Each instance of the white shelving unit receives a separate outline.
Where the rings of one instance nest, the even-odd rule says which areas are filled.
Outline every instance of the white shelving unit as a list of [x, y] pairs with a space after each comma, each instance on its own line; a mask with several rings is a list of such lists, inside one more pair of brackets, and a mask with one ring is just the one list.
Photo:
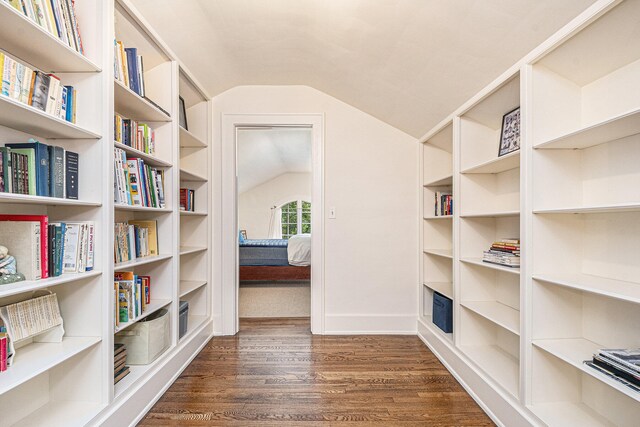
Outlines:
[[422, 200], [421, 208], [422, 252], [422, 279], [419, 288], [420, 302], [419, 306], [420, 320], [426, 327], [443, 337], [452, 342], [454, 333], [446, 333], [433, 323], [433, 294], [437, 292], [453, 300], [454, 296], [453, 290], [454, 222], [454, 215], [441, 215], [435, 208], [436, 193], [441, 192], [454, 194], [453, 155], [453, 123], [448, 123], [423, 142], [422, 147], [422, 183], [420, 192]]
[[[509, 425], [574, 426], [635, 426], [640, 418], [640, 393], [582, 363], [602, 348], [640, 348], [640, 269], [640, 109], [640, 39], [632, 36], [640, 25], [640, 1], [599, 1], [453, 113], [424, 138], [423, 178], [419, 189], [424, 195], [430, 186], [450, 184], [455, 188], [452, 242], [443, 220], [435, 221], [424, 204], [418, 215], [423, 223], [421, 255], [423, 300], [418, 323], [419, 335], [470, 388], [500, 424]], [[439, 334], [428, 324], [425, 309], [429, 292], [444, 290], [454, 296], [454, 339]], [[519, 236], [521, 243], [521, 268], [512, 268], [483, 263], [481, 257], [494, 239]], [[497, 157], [503, 114], [521, 106], [521, 150]], [[453, 148], [444, 153], [428, 141], [449, 123], [453, 123]], [[453, 171], [438, 169], [449, 156], [452, 152]], [[452, 273], [443, 254], [451, 251]]]
[[[93, 221], [95, 225], [95, 266], [93, 271], [0, 286], [0, 305], [28, 298], [34, 290], [48, 289], [56, 293], [64, 320], [65, 336], [61, 343], [31, 343], [21, 348], [12, 367], [0, 374], [0, 407], [12, 409], [3, 412], [0, 426], [98, 425], [110, 426], [129, 425], [135, 422], [163, 388], [207, 342], [213, 332], [210, 305], [210, 259], [209, 146], [211, 120], [207, 95], [131, 4], [129, 0], [98, 0], [74, 2], [86, 56], [79, 54], [22, 15], [6, 2], [0, 2], [0, 35], [3, 51], [46, 72], [55, 72], [65, 84], [74, 85], [78, 91], [77, 123], [72, 124], [0, 96], [0, 145], [35, 138], [46, 144], [61, 146], [79, 154], [79, 199], [74, 200], [0, 193], [0, 213], [48, 215], [50, 221]], [[118, 328], [125, 329], [158, 310], [166, 308], [171, 316], [170, 347], [150, 365], [131, 366], [131, 373], [114, 387], [113, 380], [114, 305], [113, 296], [113, 271], [131, 271], [152, 277], [152, 302], [140, 317]], [[128, 156], [143, 158], [147, 164], [165, 170], [165, 209], [115, 205], [113, 198], [113, 147], [125, 150]], [[114, 264], [113, 223], [132, 219], [157, 220], [160, 255]], [[113, 39], [122, 40], [127, 47], [136, 47], [144, 59], [146, 100], [114, 80], [113, 73]], [[125, 117], [148, 123], [155, 130], [157, 153], [150, 155], [114, 142], [114, 110]], [[179, 189], [182, 172], [198, 190], [198, 212], [185, 214], [179, 211]], [[180, 297], [189, 299], [190, 309], [189, 335], [178, 341], [178, 306]], [[186, 98], [190, 132], [181, 131], [178, 121], [178, 95]], [[181, 146], [200, 147], [193, 159]], [[181, 256], [181, 246], [196, 247], [193, 253]], [[183, 95], [184, 81], [189, 82], [192, 92]], [[198, 93], [199, 99], [195, 102], [191, 93]]]

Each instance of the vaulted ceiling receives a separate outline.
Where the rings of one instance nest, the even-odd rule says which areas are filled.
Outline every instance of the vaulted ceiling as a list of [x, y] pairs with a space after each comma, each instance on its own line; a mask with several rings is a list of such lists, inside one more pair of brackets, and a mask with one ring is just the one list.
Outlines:
[[179, 0], [132, 0], [134, 4], [191, 71], [213, 96], [238, 85], [308, 85], [335, 97], [418, 138], [530, 51], [594, 2], [596, 0]]

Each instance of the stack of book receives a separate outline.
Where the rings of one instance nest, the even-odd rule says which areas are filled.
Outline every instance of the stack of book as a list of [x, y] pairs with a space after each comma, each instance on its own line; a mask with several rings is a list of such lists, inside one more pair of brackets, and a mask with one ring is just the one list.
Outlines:
[[516, 238], [505, 238], [494, 242], [489, 250], [483, 252], [483, 262], [501, 265], [507, 267], [516, 268], [520, 268], [520, 241]]
[[134, 120], [124, 118], [118, 114], [115, 114], [114, 125], [114, 131], [115, 141], [133, 148], [137, 150], [151, 155], [155, 155], [155, 133], [147, 124], [138, 122]]
[[49, 223], [48, 217], [43, 215], [12, 215], [2, 214], [0, 218], [0, 234], [3, 246], [7, 247], [9, 254], [15, 258], [18, 272], [23, 274], [26, 280], [36, 280], [51, 277], [56, 277], [66, 273], [80, 273], [93, 270], [94, 266], [94, 251], [95, 247], [93, 222], [61, 222]]
[[143, 159], [132, 157], [127, 158], [125, 151], [118, 148], [114, 147], [114, 197], [116, 203], [134, 206], [161, 208], [165, 208], [164, 191], [164, 171], [145, 164]]
[[48, 32], [76, 51], [84, 55], [84, 51], [75, 9], [75, 0], [3, 0], [12, 6]]
[[449, 216], [453, 214], [453, 198], [451, 193], [447, 193], [438, 191], [435, 194], [435, 216]]
[[640, 348], [632, 349], [601, 349], [593, 355], [593, 359], [583, 362], [588, 366], [627, 386], [637, 392], [640, 392]]
[[144, 71], [143, 60], [142, 56], [137, 54], [137, 48], [125, 48], [123, 42], [114, 40], [115, 57], [114, 68], [115, 79], [142, 97], [145, 97]]
[[151, 283], [150, 276], [141, 276], [137, 275], [132, 272], [114, 272], [114, 293], [116, 305], [115, 310], [115, 322], [116, 330], [118, 330], [120, 324], [130, 322], [140, 317], [151, 300]]
[[0, 192], [72, 199], [78, 199], [79, 185], [78, 173], [79, 167], [79, 154], [69, 151], [57, 146], [49, 146], [31, 138], [28, 143], [6, 143], [4, 147], [0, 147]]
[[114, 262], [120, 263], [137, 259], [142, 257], [158, 255], [157, 230], [157, 222], [154, 220], [133, 220], [123, 223], [115, 223], [114, 230]]
[[184, 211], [195, 212], [195, 202], [194, 204], [195, 191], [191, 189], [185, 188], [180, 188], [180, 210]]
[[114, 346], [114, 384], [116, 384], [123, 378], [128, 375], [130, 371], [128, 366], [125, 365], [126, 362], [127, 352], [125, 345], [121, 343], [115, 343]]
[[29, 105], [55, 117], [74, 123], [76, 122], [77, 100], [77, 92], [73, 86], [64, 86], [57, 76], [33, 69], [0, 52], [0, 70], [2, 70], [2, 87], [1, 94], [23, 104]]

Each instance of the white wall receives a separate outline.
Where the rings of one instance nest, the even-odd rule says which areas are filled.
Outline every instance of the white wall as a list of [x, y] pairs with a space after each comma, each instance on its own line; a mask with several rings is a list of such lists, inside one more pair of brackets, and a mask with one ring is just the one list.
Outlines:
[[[324, 245], [325, 267], [325, 333], [367, 332], [416, 333], [418, 264], [417, 249], [418, 226], [415, 216], [418, 202], [417, 183], [417, 160], [419, 153], [416, 139], [365, 113], [312, 88], [303, 86], [239, 86], [213, 98], [214, 151], [213, 155], [215, 182], [213, 203], [215, 212], [220, 212], [222, 196], [220, 173], [222, 162], [234, 162], [234, 159], [222, 159], [222, 144], [231, 144], [235, 141], [221, 141], [222, 114], [324, 114], [325, 196], [325, 238]], [[214, 275], [220, 273], [223, 257], [220, 240], [221, 222], [217, 217], [214, 227]], [[219, 276], [214, 282], [214, 308], [216, 317], [221, 313], [222, 285]], [[337, 219], [328, 219], [328, 207], [336, 207]]]
[[300, 198], [311, 201], [311, 181], [312, 177], [310, 173], [285, 173], [254, 187], [240, 194], [238, 199], [239, 229], [245, 229], [249, 239], [259, 239], [268, 238], [271, 209], [274, 205], [279, 206], [284, 203]]

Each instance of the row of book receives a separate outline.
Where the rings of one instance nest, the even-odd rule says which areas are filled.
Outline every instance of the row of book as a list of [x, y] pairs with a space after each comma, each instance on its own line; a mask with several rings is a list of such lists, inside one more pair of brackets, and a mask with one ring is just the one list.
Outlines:
[[0, 70], [2, 70], [2, 85], [1, 94], [23, 104], [31, 106], [53, 116], [76, 124], [77, 102], [77, 90], [72, 86], [63, 84], [57, 76], [36, 70], [12, 58], [4, 53], [0, 52]]
[[121, 343], [114, 343], [114, 384], [116, 384], [130, 373], [130, 369], [126, 364], [127, 352], [125, 344]]
[[48, 32], [59, 39], [73, 49], [84, 55], [84, 52], [77, 16], [75, 9], [75, 0], [3, 0], [30, 19]]
[[116, 142], [126, 145], [135, 149], [151, 155], [155, 155], [155, 132], [150, 128], [148, 124], [143, 123], [133, 120], [124, 118], [118, 114], [115, 114], [114, 123], [114, 138]]
[[435, 194], [435, 210], [434, 212], [435, 216], [449, 216], [453, 215], [453, 197], [451, 193], [437, 191]]
[[115, 309], [115, 326], [117, 331], [121, 323], [126, 323], [137, 319], [146, 309], [151, 300], [151, 280], [150, 276], [143, 276], [137, 275], [132, 272], [114, 272], [114, 290], [116, 306]]
[[637, 392], [640, 392], [640, 348], [633, 348], [631, 349], [601, 349], [596, 352], [591, 360], [583, 361], [586, 365], [595, 370], [623, 384]]
[[115, 79], [142, 97], [145, 97], [144, 71], [143, 60], [142, 56], [137, 54], [137, 48], [125, 48], [123, 42], [114, 40], [114, 52], [115, 56], [114, 67], [114, 71]]
[[191, 189], [185, 188], [180, 188], [180, 210], [184, 211], [195, 212], [195, 191]]
[[146, 165], [143, 159], [132, 157], [127, 158], [125, 150], [114, 147], [114, 197], [116, 203], [134, 206], [161, 208], [165, 208], [164, 191], [164, 172], [163, 170]]
[[17, 271], [25, 276], [25, 280], [36, 280], [51, 277], [56, 277], [66, 273], [80, 273], [93, 270], [95, 255], [95, 228], [93, 222], [57, 222], [49, 223], [48, 217], [44, 215], [5, 215], [0, 215], [0, 235], [2, 239], [1, 243], [8, 249], [9, 254], [15, 258]]
[[114, 228], [114, 262], [119, 263], [135, 260], [135, 259], [148, 256], [158, 255], [157, 228], [157, 222], [154, 220], [133, 220], [123, 223], [115, 223]]
[[507, 267], [516, 268], [520, 268], [520, 240], [516, 238], [506, 238], [494, 241], [489, 250], [483, 252], [483, 262], [495, 264]]
[[49, 146], [31, 138], [28, 143], [7, 143], [4, 147], [0, 147], [0, 192], [72, 199], [78, 199], [78, 186], [79, 154], [57, 146]]
[[32, 298], [2, 307], [3, 315], [7, 322], [9, 338], [15, 342], [34, 336], [63, 324], [56, 293], [52, 293], [47, 295]]

